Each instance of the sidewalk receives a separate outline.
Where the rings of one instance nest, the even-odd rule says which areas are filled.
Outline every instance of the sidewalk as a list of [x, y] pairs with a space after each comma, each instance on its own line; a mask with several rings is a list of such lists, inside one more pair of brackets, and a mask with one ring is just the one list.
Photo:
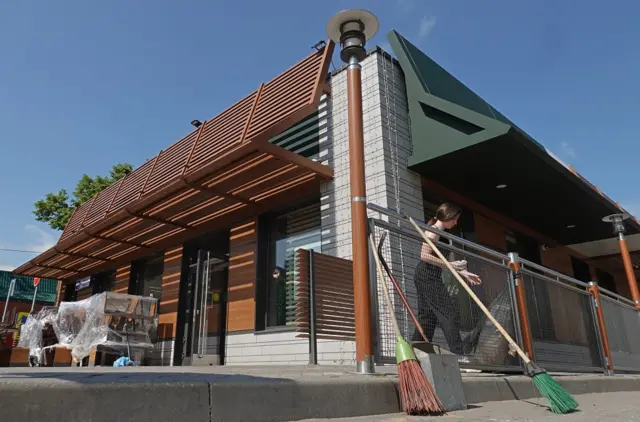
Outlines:
[[[219, 367], [51, 368], [0, 368], [0, 404], [3, 420], [60, 422], [83, 421], [191, 421], [273, 421], [321, 418], [338, 418], [396, 413], [400, 410], [396, 390], [395, 367], [377, 368], [378, 374], [371, 376], [360, 376], [353, 373], [350, 367], [319, 366], [237, 367]], [[536, 393], [530, 379], [523, 376], [502, 376], [487, 374], [464, 374], [463, 379], [467, 401], [472, 403], [535, 398]], [[554, 376], [571, 394], [580, 394], [625, 391], [640, 391], [640, 376], [622, 375], [613, 376], [563, 374]]]

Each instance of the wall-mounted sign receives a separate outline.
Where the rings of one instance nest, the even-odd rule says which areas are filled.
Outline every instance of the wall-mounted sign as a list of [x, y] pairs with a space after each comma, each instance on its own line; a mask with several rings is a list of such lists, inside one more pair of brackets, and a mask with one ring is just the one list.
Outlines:
[[91, 277], [86, 277], [77, 281], [76, 280], [75, 289], [77, 291], [83, 289], [89, 286], [91, 281]]

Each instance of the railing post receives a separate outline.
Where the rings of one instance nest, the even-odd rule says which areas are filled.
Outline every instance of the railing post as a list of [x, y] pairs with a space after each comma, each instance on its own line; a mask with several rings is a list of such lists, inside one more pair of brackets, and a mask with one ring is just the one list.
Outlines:
[[598, 330], [601, 348], [603, 356], [605, 372], [608, 375], [613, 375], [614, 371], [610, 348], [603, 311], [601, 303], [600, 293], [596, 282], [589, 282], [587, 289], [591, 296], [592, 300], [592, 308], [596, 317], [595, 322]]
[[315, 286], [316, 282], [315, 277], [315, 262], [314, 251], [312, 248], [309, 252], [309, 364], [314, 365], [318, 365], [317, 352], [317, 343], [316, 320], [316, 305]]
[[514, 285], [516, 301], [516, 306], [520, 323], [520, 328], [523, 347], [524, 351], [530, 359], [534, 360], [534, 350], [532, 337], [526, 303], [526, 298], [523, 279], [521, 272], [521, 265], [518, 253], [509, 253], [509, 267], [511, 268]]

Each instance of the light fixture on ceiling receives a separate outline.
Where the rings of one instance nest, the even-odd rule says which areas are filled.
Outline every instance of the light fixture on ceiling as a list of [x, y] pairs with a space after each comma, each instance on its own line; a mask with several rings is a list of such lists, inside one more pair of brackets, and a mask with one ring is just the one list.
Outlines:
[[503, 189], [507, 187], [507, 185], [505, 184], [500, 184], [495, 187], [498, 189]]
[[574, 224], [569, 224], [571, 225], [567, 225], [566, 228], [568, 229], [572, 229], [576, 227], [576, 225]]

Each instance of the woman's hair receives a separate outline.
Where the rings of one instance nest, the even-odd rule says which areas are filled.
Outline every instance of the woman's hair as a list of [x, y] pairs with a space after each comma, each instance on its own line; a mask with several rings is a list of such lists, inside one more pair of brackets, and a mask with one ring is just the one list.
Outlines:
[[443, 203], [437, 208], [435, 216], [427, 223], [431, 225], [438, 221], [447, 222], [453, 220], [461, 215], [462, 211], [458, 206], [448, 203]]

